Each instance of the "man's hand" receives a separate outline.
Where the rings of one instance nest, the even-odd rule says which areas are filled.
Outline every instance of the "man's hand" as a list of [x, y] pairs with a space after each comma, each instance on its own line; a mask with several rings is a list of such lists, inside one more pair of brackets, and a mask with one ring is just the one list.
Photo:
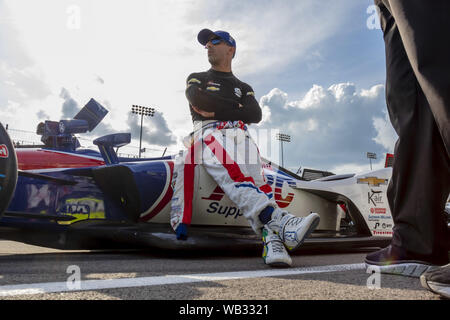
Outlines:
[[196, 107], [192, 105], [192, 109], [197, 113], [206, 118], [214, 118], [215, 116], [215, 112], [209, 112], [201, 110]]

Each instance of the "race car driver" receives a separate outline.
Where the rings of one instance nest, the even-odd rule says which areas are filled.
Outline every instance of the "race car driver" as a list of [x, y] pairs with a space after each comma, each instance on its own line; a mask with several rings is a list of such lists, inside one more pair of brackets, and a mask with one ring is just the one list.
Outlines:
[[235, 77], [231, 69], [231, 63], [236, 53], [236, 42], [228, 32], [203, 29], [198, 33], [198, 41], [206, 48], [211, 69], [205, 72], [191, 74], [187, 79], [186, 95], [194, 124], [194, 131], [185, 144], [188, 149], [181, 155], [176, 158], [172, 186], [174, 190], [172, 201], [171, 224], [177, 235], [177, 239], [187, 239], [187, 226], [191, 223], [195, 165], [202, 165], [226, 194], [244, 214], [256, 234], [263, 236], [264, 247], [263, 258], [265, 263], [272, 266], [291, 266], [292, 261], [286, 249], [293, 251], [298, 248], [319, 223], [320, 218], [318, 214], [312, 213], [306, 217], [297, 217], [279, 208], [274, 200], [271, 188], [265, 181], [258, 149], [248, 132], [247, 124], [260, 122], [262, 117], [261, 109], [250, 86]]

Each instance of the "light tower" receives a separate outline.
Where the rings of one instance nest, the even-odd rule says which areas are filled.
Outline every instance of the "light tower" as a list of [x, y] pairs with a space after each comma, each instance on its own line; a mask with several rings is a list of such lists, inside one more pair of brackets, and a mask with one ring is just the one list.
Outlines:
[[143, 116], [148, 116], [153, 117], [155, 113], [155, 109], [153, 108], [146, 107], [142, 106], [134, 105], [132, 107], [132, 113], [135, 114], [139, 115], [141, 116], [140, 133], [139, 152], [139, 158], [141, 158], [141, 154], [142, 148], [141, 149], [142, 143], [143, 121]]
[[290, 142], [291, 140], [291, 136], [287, 134], [279, 133], [276, 134], [276, 139], [280, 141], [281, 147], [282, 166], [283, 167], [284, 167], [284, 163], [283, 146], [283, 142]]

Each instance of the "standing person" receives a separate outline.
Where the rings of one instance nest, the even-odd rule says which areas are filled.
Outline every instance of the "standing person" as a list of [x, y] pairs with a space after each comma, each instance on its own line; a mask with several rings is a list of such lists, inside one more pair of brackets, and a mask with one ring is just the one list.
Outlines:
[[228, 32], [203, 29], [198, 33], [198, 41], [206, 48], [211, 69], [205, 72], [191, 74], [187, 79], [186, 95], [194, 124], [194, 131], [183, 155], [176, 158], [173, 178], [174, 192], [172, 201], [171, 224], [177, 235], [177, 239], [187, 239], [187, 226], [191, 223], [195, 165], [202, 165], [211, 176], [243, 213], [257, 235], [263, 235], [264, 247], [263, 257], [266, 264], [273, 266], [290, 266], [292, 261], [286, 249], [293, 251], [298, 248], [318, 224], [320, 219], [317, 213], [313, 213], [304, 218], [295, 216], [279, 208], [274, 200], [271, 187], [266, 184], [257, 147], [248, 133], [247, 124], [261, 122], [262, 112], [251, 87], [234, 76], [231, 68], [232, 60], [236, 52], [236, 42]]
[[450, 1], [446, 0], [425, 1], [421, 0], [374, 0], [379, 9], [386, 50], [386, 100], [391, 121], [399, 137], [395, 147], [395, 158], [392, 177], [387, 192], [388, 199], [394, 222], [393, 235], [391, 246], [366, 256], [366, 264], [380, 267], [381, 272], [400, 274], [417, 277], [434, 265], [444, 265], [449, 262], [448, 251], [449, 234], [443, 209], [450, 191], [450, 34]]
[[450, 299], [450, 264], [446, 265], [424, 273], [420, 276], [420, 280], [423, 287], [445, 298]]

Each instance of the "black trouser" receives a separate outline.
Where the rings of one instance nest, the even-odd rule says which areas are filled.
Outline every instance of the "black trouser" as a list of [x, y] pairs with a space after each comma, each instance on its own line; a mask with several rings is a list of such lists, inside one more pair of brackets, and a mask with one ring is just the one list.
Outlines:
[[395, 157], [392, 176], [387, 193], [388, 199], [394, 222], [394, 232], [392, 244], [417, 254], [439, 256], [447, 255], [449, 237], [444, 212], [444, 207], [450, 191], [450, 45], [450, 0], [374, 0], [380, 11], [381, 26], [384, 34], [386, 53], [386, 98], [390, 119], [399, 137], [395, 147]]

